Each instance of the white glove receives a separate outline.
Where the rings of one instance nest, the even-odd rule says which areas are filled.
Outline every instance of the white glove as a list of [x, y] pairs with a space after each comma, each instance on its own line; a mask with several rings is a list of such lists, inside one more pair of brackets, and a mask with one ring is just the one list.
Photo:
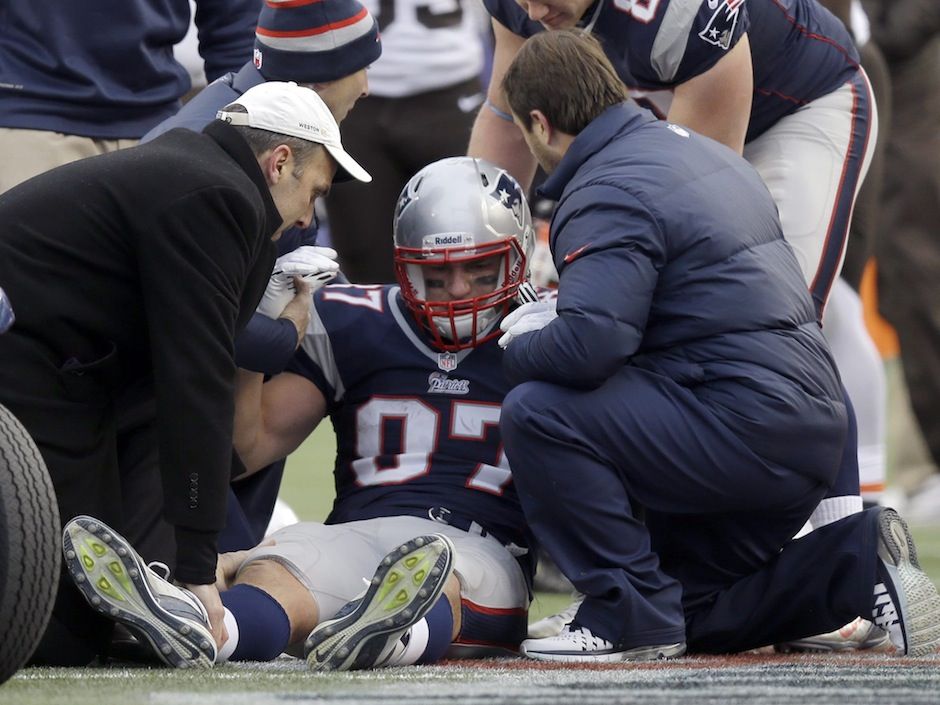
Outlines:
[[292, 279], [296, 276], [301, 277], [311, 284], [311, 293], [316, 291], [336, 276], [339, 270], [336, 251], [330, 248], [311, 246], [303, 246], [278, 258], [268, 284], [256, 312], [272, 318], [277, 318], [296, 294]]
[[548, 301], [539, 301], [523, 304], [503, 319], [499, 327], [504, 333], [497, 342], [504, 350], [513, 339], [525, 333], [542, 329], [557, 317], [557, 299], [553, 298]]

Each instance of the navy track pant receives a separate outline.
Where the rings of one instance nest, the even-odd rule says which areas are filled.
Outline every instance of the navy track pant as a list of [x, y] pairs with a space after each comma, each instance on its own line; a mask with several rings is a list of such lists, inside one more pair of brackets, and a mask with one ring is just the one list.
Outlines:
[[[686, 641], [693, 650], [719, 652], [736, 651], [831, 630], [870, 612], [875, 578], [875, 511], [850, 517], [797, 541], [790, 541], [831, 486], [840, 462], [828, 445], [832, 471], [828, 477], [806, 475], [760, 458], [687, 390], [664, 377], [629, 366], [596, 390], [585, 391], [532, 381], [514, 388], [502, 406], [501, 431], [522, 505], [533, 533], [577, 589], [587, 595], [577, 620], [595, 633], [625, 648]], [[805, 457], [814, 448], [799, 448], [793, 457]], [[645, 508], [645, 522], [637, 518], [637, 507]]]

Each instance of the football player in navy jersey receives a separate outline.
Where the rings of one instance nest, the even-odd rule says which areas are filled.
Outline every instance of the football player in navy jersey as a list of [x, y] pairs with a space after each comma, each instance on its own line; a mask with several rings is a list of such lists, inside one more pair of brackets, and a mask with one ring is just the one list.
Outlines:
[[[434, 661], [453, 643], [514, 648], [525, 635], [529, 574], [524, 523], [498, 432], [500, 405], [509, 388], [501, 370], [498, 323], [516, 299], [532, 244], [531, 220], [521, 187], [504, 171], [471, 158], [454, 158], [432, 164], [410, 179], [399, 198], [395, 221], [395, 264], [398, 286], [332, 286], [317, 292], [308, 333], [288, 372], [263, 385], [257, 374], [246, 380], [238, 406], [251, 411], [238, 450], [249, 470], [291, 452], [327, 414], [337, 434], [336, 501], [326, 524], [302, 523], [274, 534], [273, 544], [250, 552], [226, 598], [233, 624], [245, 613], [257, 619], [259, 594], [287, 608], [290, 629], [284, 620], [279, 640], [260, 653], [258, 638], [237, 639], [231, 659], [267, 659], [308, 636], [303, 648], [311, 668], [341, 670]], [[342, 608], [363, 590], [362, 578], [376, 573], [363, 597]]]
[[[869, 164], [877, 136], [877, 115], [871, 90], [850, 35], [841, 22], [814, 0], [483, 0], [491, 16], [496, 45], [487, 101], [477, 117], [467, 153], [502, 165], [528, 187], [536, 166], [512, 120], [500, 80], [526, 38], [545, 30], [582, 27], [598, 38], [621, 79], [631, 88], [631, 96], [661, 116], [719, 141], [740, 153], [757, 169], [777, 204], [785, 238], [794, 249], [820, 319], [828, 302], [841, 322], [827, 333], [850, 398], [858, 401], [859, 458], [867, 465], [866, 475], [884, 476], [884, 424], [880, 423], [884, 384], [883, 368], [861, 317], [853, 314], [858, 305], [856, 295], [845, 287], [832, 288], [841, 268], [854, 201]], [[862, 509], [856, 458], [810, 520], [815, 527]]]
[[[499, 322], [514, 305], [525, 277], [533, 236], [529, 211], [522, 189], [505, 171], [479, 160], [461, 157], [433, 163], [409, 180], [399, 199], [395, 220], [395, 263], [398, 285], [336, 285], [317, 290], [305, 339], [287, 371], [262, 384], [262, 374], [241, 370], [237, 394], [236, 449], [250, 472], [292, 452], [327, 415], [337, 434], [336, 499], [326, 523], [299, 523], [272, 534], [272, 544], [220, 557], [220, 578], [229, 637], [216, 660], [271, 660], [290, 647], [318, 671], [433, 662], [454, 644], [515, 649], [525, 636], [531, 572], [526, 529], [499, 434], [501, 402], [510, 388], [502, 372]], [[192, 617], [149, 608], [139, 616], [173, 635], [187, 629]], [[193, 663], [173, 639], [155, 644], [157, 654], [170, 666]], [[151, 581], [161, 580], [143, 567]]]

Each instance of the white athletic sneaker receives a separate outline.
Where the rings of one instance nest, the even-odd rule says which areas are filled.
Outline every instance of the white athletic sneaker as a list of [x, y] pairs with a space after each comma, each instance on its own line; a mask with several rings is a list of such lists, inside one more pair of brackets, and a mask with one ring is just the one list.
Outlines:
[[872, 619], [879, 626], [892, 635], [892, 640], [905, 656], [925, 656], [935, 654], [940, 646], [940, 596], [934, 584], [919, 566], [913, 539], [905, 521], [892, 509], [882, 509], [879, 518], [878, 558], [881, 564], [878, 574], [887, 590], [886, 594], [876, 596]]
[[306, 639], [304, 651], [308, 666], [315, 671], [372, 669], [386, 664], [396, 650], [402, 651], [402, 635], [429, 612], [439, 597], [452, 571], [455, 550], [450, 538], [440, 534], [415, 537], [391, 552], [381, 561], [364, 595], [341, 608], [336, 617], [317, 626]]
[[852, 650], [865, 650], [885, 646], [889, 641], [888, 633], [868, 620], [859, 617], [841, 628], [831, 632], [802, 639], [775, 645], [775, 650], [782, 653], [801, 652], [838, 652]]
[[558, 635], [539, 639], [528, 639], [522, 642], [520, 649], [521, 654], [535, 660], [570, 662], [613, 662], [658, 660], [681, 656], [686, 650], [686, 645], [682, 643], [663, 645], [655, 645], [625, 649], [616, 648], [613, 643], [595, 635], [585, 627], [573, 627], [568, 625]]
[[561, 633], [564, 628], [573, 622], [579, 608], [585, 597], [583, 594], [575, 592], [573, 596], [573, 602], [561, 612], [545, 617], [533, 623], [528, 626], [528, 639], [540, 639], [555, 636]]
[[147, 566], [126, 540], [103, 523], [89, 516], [79, 516], [66, 523], [63, 532], [63, 550], [66, 564], [73, 581], [94, 610], [123, 624], [137, 636], [152, 646], [156, 655], [165, 663], [174, 667], [211, 667], [215, 661], [217, 648], [209, 627], [208, 614], [200, 601], [189, 591], [178, 587], [159, 576]]

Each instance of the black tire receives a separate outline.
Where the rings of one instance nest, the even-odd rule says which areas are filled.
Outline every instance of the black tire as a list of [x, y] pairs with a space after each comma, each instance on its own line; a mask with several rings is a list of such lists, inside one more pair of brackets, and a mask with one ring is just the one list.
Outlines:
[[58, 586], [61, 556], [61, 531], [55, 494], [45, 465], [33, 441], [21, 424], [6, 408], [0, 405], [0, 684], [9, 679], [30, 657], [44, 632], [51, 614]]

